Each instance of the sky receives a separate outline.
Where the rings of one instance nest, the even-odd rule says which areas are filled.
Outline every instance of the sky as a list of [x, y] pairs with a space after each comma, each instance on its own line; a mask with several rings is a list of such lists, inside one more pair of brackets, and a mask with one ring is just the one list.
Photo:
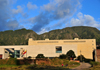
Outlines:
[[11, 30], [15, 30], [24, 28], [29, 29], [34, 31], [38, 34], [40, 34], [53, 30], [58, 29], [62, 29], [66, 27], [81, 26], [87, 26], [94, 27], [100, 30], [100, 0], [0, 0], [0, 31]]

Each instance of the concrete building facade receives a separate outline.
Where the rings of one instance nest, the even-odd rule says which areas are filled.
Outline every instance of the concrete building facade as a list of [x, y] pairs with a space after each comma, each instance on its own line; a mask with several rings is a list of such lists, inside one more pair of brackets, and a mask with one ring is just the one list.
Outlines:
[[66, 54], [69, 50], [73, 50], [76, 56], [83, 55], [84, 55], [84, 57], [91, 59], [93, 59], [93, 52], [96, 48], [96, 40], [94, 39], [77, 39], [79, 38], [64, 40], [51, 40], [47, 39], [43, 40], [33, 40], [31, 37], [28, 41], [28, 45], [22, 45], [6, 46], [0, 46], [0, 55], [2, 55], [2, 59], [4, 59], [8, 57], [10, 55], [11, 55], [16, 58], [20, 58], [27, 57], [32, 56], [30, 57], [35, 57], [39, 54], [44, 54], [45, 57], [59, 57], [59, 55], [64, 54]]

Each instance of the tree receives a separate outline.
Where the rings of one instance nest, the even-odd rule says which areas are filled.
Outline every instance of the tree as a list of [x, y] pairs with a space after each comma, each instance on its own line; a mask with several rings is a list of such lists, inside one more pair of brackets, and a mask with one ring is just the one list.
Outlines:
[[76, 58], [76, 56], [73, 50], [69, 50], [66, 55], [71, 58]]
[[85, 61], [86, 58], [82, 55], [79, 55], [77, 58], [80, 62]]
[[43, 54], [39, 54], [35, 57], [38, 58], [44, 58], [44, 55]]
[[59, 58], [64, 59], [66, 59], [66, 55], [64, 54], [63, 54], [59, 56]]

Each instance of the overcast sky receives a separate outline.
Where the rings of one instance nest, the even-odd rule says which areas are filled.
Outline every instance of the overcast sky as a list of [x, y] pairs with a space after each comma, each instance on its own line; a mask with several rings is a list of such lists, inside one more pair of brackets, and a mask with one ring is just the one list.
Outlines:
[[34, 31], [39, 34], [43, 34], [41, 33], [47, 32], [51, 30], [60, 29], [67, 27], [78, 26], [88, 26], [95, 27], [99, 29], [100, 29], [100, 0], [0, 0], [0, 31], [10, 30], [14, 30], [23, 28], [30, 29]]

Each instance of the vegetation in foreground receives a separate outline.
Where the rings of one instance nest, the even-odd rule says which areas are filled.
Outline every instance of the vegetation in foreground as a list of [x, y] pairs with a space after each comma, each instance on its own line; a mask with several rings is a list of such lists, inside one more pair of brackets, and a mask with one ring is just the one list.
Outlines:
[[95, 62], [91, 61], [90, 63], [92, 66], [92, 67], [88, 69], [83, 69], [86, 70], [100, 70], [100, 63], [99, 62]]
[[[2, 63], [1, 62], [0, 65], [0, 70], [48, 70], [46, 69], [51, 70], [55, 70], [53, 69], [58, 70], [62, 70], [60, 69], [65, 70], [75, 67], [76, 67], [80, 65], [79, 63], [70, 61], [66, 59], [52, 58], [54, 59], [48, 59], [50, 62], [50, 64], [46, 64], [43, 62], [40, 64], [39, 65], [37, 64], [29, 65], [31, 64], [22, 65], [18, 65], [15, 59], [16, 58], [12, 58], [7, 61], [6, 62], [7, 63], [9, 64], [3, 64], [3, 65], [1, 64], [3, 63], [5, 63], [4, 59], [3, 61], [2, 60], [1, 58], [0, 62], [1, 60], [2, 62]], [[64, 66], [62, 68], [62, 62]], [[11, 59], [12, 59], [12, 60], [11, 61]], [[69, 65], [66, 65], [67, 64]]]

